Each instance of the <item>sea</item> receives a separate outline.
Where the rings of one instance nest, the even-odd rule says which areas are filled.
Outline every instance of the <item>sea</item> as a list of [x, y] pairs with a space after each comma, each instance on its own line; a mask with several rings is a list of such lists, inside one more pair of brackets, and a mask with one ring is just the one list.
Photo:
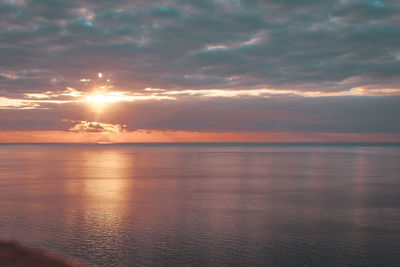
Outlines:
[[144, 144], [0, 144], [0, 239], [10, 239], [28, 247], [51, 251], [63, 256], [76, 258], [96, 266], [400, 266], [400, 143], [151, 143]]

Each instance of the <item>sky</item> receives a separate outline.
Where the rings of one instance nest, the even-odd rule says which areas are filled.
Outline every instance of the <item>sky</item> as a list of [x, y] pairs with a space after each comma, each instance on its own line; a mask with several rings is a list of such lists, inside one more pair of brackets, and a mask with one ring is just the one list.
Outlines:
[[68, 0], [0, 0], [0, 142], [214, 142], [255, 141], [259, 142], [344, 141], [400, 141], [400, 1], [396, 0], [166, 0]]

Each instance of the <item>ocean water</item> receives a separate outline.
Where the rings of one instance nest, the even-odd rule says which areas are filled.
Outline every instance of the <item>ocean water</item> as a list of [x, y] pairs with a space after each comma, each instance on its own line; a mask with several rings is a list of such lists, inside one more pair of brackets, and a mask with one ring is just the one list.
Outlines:
[[400, 146], [340, 145], [283, 145], [275, 146], [259, 144], [215, 145], [211, 144], [199, 145], [13, 145], [0, 145], [0, 238], [10, 238], [27, 246], [52, 250], [67, 256], [72, 256], [100, 266], [378, 266], [400, 266]]

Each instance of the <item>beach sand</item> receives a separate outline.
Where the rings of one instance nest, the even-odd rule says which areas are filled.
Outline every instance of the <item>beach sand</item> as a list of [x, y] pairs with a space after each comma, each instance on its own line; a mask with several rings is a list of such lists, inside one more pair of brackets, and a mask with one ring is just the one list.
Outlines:
[[71, 259], [65, 259], [52, 253], [50, 253], [40, 250], [34, 249], [30, 249], [22, 246], [14, 242], [4, 241], [0, 241], [0, 266], [5, 267], [25, 267], [29, 266], [46, 267], [79, 267], [88, 266], [77, 260]]

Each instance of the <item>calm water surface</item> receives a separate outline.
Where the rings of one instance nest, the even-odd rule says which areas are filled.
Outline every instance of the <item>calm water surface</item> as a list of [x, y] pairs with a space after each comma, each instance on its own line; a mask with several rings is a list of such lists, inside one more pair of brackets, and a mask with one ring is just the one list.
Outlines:
[[400, 266], [400, 147], [254, 146], [207, 146], [63, 145], [0, 145], [0, 238], [11, 238], [29, 246], [48, 249], [79, 258], [100, 266], [223, 266]]

